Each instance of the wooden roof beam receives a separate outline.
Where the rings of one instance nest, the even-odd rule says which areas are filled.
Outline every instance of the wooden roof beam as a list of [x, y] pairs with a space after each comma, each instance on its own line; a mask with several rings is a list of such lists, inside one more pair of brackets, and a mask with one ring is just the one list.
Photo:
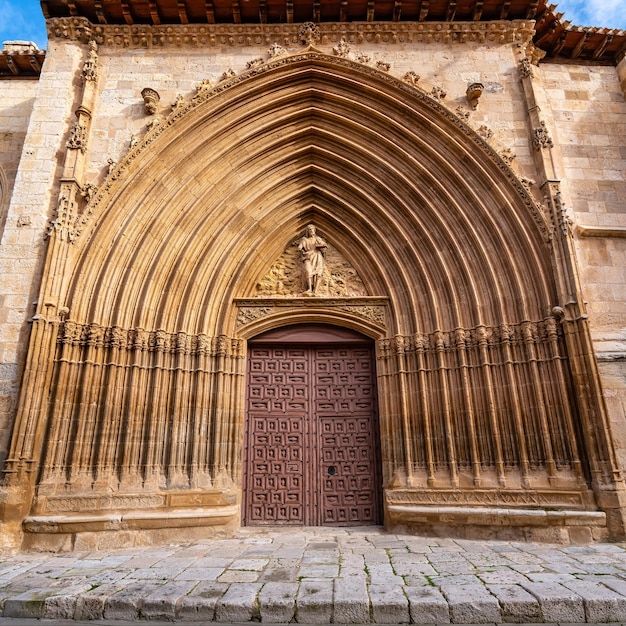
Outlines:
[[558, 40], [554, 47], [553, 47], [551, 51], [550, 56], [554, 57], [558, 56], [564, 47], [566, 42], [568, 31], [564, 30], [560, 35]]
[[131, 25], [133, 24], [133, 19], [128, 1], [129, 0], [121, 0], [121, 4], [123, 16], [126, 23], [126, 24]]
[[265, 24], [267, 23], [267, 0], [259, 0], [259, 17], [260, 23]]
[[70, 16], [77, 16], [78, 14], [75, 1], [73, 0], [67, 0], [67, 5], [69, 9], [70, 13]]
[[241, 22], [241, 12], [240, 7], [239, 0], [231, 0], [231, 6], [232, 10], [233, 20], [235, 24], [240, 24]]
[[313, 3], [313, 20], [316, 24], [320, 22], [321, 10], [321, 0], [314, 0]]
[[530, 2], [526, 15], [526, 19], [530, 20], [535, 18], [538, 9], [539, 1], [540, 0], [534, 0]]
[[346, 22], [347, 20], [348, 0], [341, 0], [340, 5], [340, 22]]
[[294, 15], [294, 7], [293, 0], [286, 0], [286, 15], [287, 23], [293, 23]]
[[41, 65], [36, 57], [36, 56], [33, 55], [29, 57], [29, 61], [31, 66], [36, 73], [39, 74], [41, 73]]
[[148, 0], [150, 14], [152, 21], [153, 25], [161, 25], [161, 20], [155, 0]]
[[579, 57], [586, 42], [589, 36], [589, 32], [585, 32], [581, 38], [573, 49], [570, 58], [574, 59]]
[[47, 0], [41, 0], [40, 4], [41, 4], [42, 11], [45, 19], [46, 19], [50, 18], [50, 14]]
[[20, 72], [19, 68], [15, 62], [11, 55], [6, 55], [6, 57], [5, 57], [7, 65], [11, 71], [14, 75], [18, 75]]
[[394, 5], [393, 16], [393, 20], [394, 22], [398, 22], [400, 20], [402, 8], [402, 0], [395, 0]]
[[546, 28], [538, 39], [534, 41], [534, 45], [538, 47], [545, 42], [552, 38], [556, 31], [558, 23], [555, 21], [547, 28]]
[[423, 21], [427, 18], [429, 11], [430, 7], [430, 3], [429, 0], [421, 0], [420, 4], [419, 13], [419, 21]]
[[96, 11], [96, 15], [100, 24], [107, 24], [108, 22], [103, 10], [102, 3], [100, 0], [96, 0], [94, 3], [95, 11]]
[[457, 0], [448, 0], [447, 15], [446, 17], [447, 21], [453, 21], [455, 17], [457, 4]]
[[367, 21], [369, 22], [373, 22], [374, 20], [375, 8], [375, 0], [368, 0], [367, 9]]
[[602, 42], [596, 49], [593, 54], [592, 59], [596, 60], [600, 59], [603, 55], [607, 48], [611, 43], [614, 37], [613, 33], [607, 33]]
[[478, 21], [481, 19], [483, 10], [484, 1], [482, 0], [476, 0], [474, 8], [473, 19], [474, 21]]
[[177, 5], [179, 17], [181, 24], [188, 24], [189, 22], [185, 0], [178, 0]]
[[[210, 25], [215, 23], [215, 11], [214, 4], [213, 0], [205, 0], [205, 10], [207, 21]], [[263, 3], [265, 7], [265, 2], [263, 2]]]
[[500, 15], [500, 19], [503, 20], [507, 19], [509, 14], [511, 2], [511, 0], [506, 0], [502, 5]]

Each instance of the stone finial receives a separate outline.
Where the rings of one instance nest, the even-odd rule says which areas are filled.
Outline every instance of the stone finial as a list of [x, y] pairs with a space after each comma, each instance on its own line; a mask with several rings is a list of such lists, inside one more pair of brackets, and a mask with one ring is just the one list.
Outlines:
[[151, 88], [147, 87], [140, 92], [144, 101], [144, 105], [146, 113], [150, 115], [154, 115], [156, 113], [158, 108], [158, 104], [160, 100], [160, 96], [157, 91]]
[[306, 22], [300, 27], [299, 33], [302, 43], [306, 44], [311, 46], [316, 44], [320, 39], [320, 32], [319, 28], [315, 23], [311, 22]]
[[538, 151], [545, 148], [552, 148], [554, 144], [544, 121], [540, 121], [540, 126], [533, 129], [533, 135], [532, 137], [534, 149]]
[[478, 101], [482, 94], [484, 89], [484, 85], [479, 82], [475, 82], [468, 85], [466, 92], [467, 99], [472, 109], [476, 109], [478, 105]]

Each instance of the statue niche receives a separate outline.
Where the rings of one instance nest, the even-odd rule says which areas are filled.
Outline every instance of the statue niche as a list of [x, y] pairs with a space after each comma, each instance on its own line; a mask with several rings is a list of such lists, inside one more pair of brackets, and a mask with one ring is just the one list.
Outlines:
[[369, 295], [357, 271], [338, 250], [318, 234], [314, 224], [309, 224], [304, 232], [291, 242], [256, 287], [256, 297], [280, 296], [287, 297], [309, 296], [334, 297], [359, 297]]

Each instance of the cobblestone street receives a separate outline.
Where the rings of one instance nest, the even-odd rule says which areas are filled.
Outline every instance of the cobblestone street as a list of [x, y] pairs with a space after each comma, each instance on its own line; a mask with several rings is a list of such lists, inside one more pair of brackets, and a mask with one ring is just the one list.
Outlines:
[[266, 623], [457, 623], [581, 623], [626, 621], [626, 547], [622, 544], [569, 545], [459, 540], [389, 534], [378, 528], [242, 529], [236, 538], [203, 540], [188, 544], [63, 554], [20, 553], [0, 556], [0, 600], [3, 618], [41, 618], [57, 620], [110, 620], [193, 621], [231, 623], [258, 621]]

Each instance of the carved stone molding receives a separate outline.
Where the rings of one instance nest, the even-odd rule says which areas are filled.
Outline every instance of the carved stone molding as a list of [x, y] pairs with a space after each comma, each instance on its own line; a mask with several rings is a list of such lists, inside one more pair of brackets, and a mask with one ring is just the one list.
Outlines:
[[533, 146], [535, 150], [539, 150], [547, 148], [552, 148], [554, 144], [552, 139], [546, 127], [545, 121], [541, 121], [539, 126], [533, 130]]
[[78, 346], [89, 346], [102, 349], [136, 350], [169, 354], [204, 355], [214, 356], [219, 354], [240, 355], [244, 349], [240, 339], [231, 339], [222, 335], [213, 337], [203, 334], [194, 335], [180, 331], [172, 333], [163, 330], [125, 329], [118, 326], [105, 327], [95, 323], [87, 324], [81, 324], [71, 320], [67, 320], [60, 325], [57, 341], [59, 345]]
[[290, 298], [236, 299], [235, 303], [239, 309], [236, 321], [236, 327], [240, 328], [251, 322], [277, 313], [286, 309], [301, 310], [309, 308], [324, 309], [330, 311], [342, 311], [371, 322], [382, 328], [386, 326], [387, 299], [377, 297], [355, 298], [313, 298], [304, 297], [300, 298]]
[[503, 490], [489, 489], [463, 490], [449, 490], [391, 489], [386, 491], [386, 502], [397, 504], [418, 504], [422, 505], [431, 504], [477, 506], [517, 506], [586, 508], [584, 494], [579, 491]]
[[[331, 62], [337, 65], [349, 67], [352, 71], [374, 76], [379, 80], [384, 80], [396, 88], [410, 93], [436, 110], [466, 135], [494, 160], [503, 174], [516, 189], [536, 223], [546, 244], [550, 244], [552, 234], [542, 211], [538, 210], [534, 200], [509, 166], [487, 142], [468, 126], [466, 122], [438, 100], [415, 85], [419, 77], [410, 72], [401, 80], [386, 72], [382, 72], [373, 67], [355, 62], [349, 59], [330, 55], [314, 50], [308, 50], [297, 54], [282, 56], [272, 59], [255, 68], [247, 70], [237, 75], [231, 70], [224, 73], [219, 83], [211, 88], [207, 87], [199, 90], [191, 100], [173, 112], [159, 125], [151, 128], [149, 132], [137, 146], [131, 150], [121, 163], [112, 166], [108, 179], [101, 185], [98, 195], [88, 207], [88, 214], [92, 213], [99, 202], [107, 195], [113, 183], [127, 168], [160, 134], [173, 125], [186, 114], [218, 94], [254, 76], [274, 69], [303, 61]], [[344, 30], [337, 34], [337, 39], [346, 35]], [[292, 25], [270, 25], [285, 28]], [[360, 25], [367, 28], [370, 33], [368, 25]], [[380, 24], [371, 26], [388, 26]]]
[[68, 18], [53, 18], [46, 21], [49, 39], [61, 38], [88, 42], [91, 38], [101, 45], [120, 47], [192, 46], [198, 47], [217, 46], [243, 47], [253, 45], [268, 46], [277, 41], [284, 45], [310, 44], [311, 37], [316, 44], [338, 43], [343, 38], [349, 43], [426, 43], [430, 42], [457, 43], [475, 42], [480, 44], [525, 43], [534, 34], [533, 21], [520, 20], [485, 22], [410, 22], [370, 23], [366, 22], [318, 23], [303, 33], [301, 24], [199, 24], [153, 26], [147, 25], [112, 25], [92, 24], [85, 18], [72, 17]]

